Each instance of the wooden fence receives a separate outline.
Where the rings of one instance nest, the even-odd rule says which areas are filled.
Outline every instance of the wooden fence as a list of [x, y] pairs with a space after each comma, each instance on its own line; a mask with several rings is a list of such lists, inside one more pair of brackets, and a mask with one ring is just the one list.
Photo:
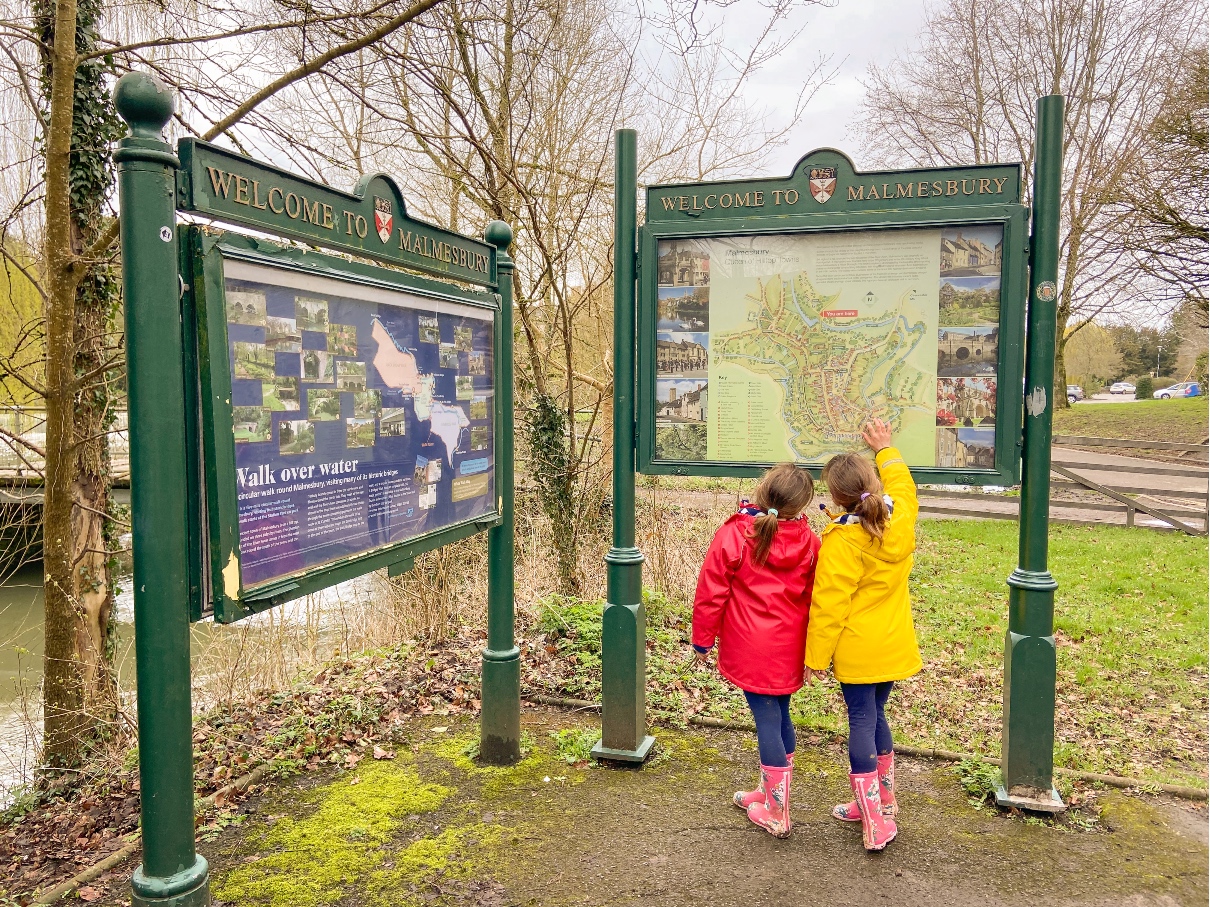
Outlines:
[[[1080, 460], [1078, 449], [1052, 463], [1051, 520], [1084, 525], [1116, 525], [1160, 529], [1172, 529], [1195, 535], [1205, 535], [1210, 525], [1207, 485], [1208, 467], [1197, 461], [1206, 457], [1207, 444], [1194, 445], [1174, 442], [1077, 436], [1055, 436], [1056, 447], [1162, 450], [1195, 457], [1188, 465], [1144, 460], [1120, 463], [1090, 462], [1091, 456]], [[920, 491], [922, 513], [970, 518], [1017, 520], [1020, 497], [1012, 490], [994, 493], [923, 487]], [[1074, 492], [1088, 492], [1079, 499], [1055, 496]], [[1098, 481], [1085, 474], [1090, 471], [1108, 477]], [[1179, 481], [1160, 483], [1160, 477]], [[1100, 499], [1087, 500], [1091, 494]]]

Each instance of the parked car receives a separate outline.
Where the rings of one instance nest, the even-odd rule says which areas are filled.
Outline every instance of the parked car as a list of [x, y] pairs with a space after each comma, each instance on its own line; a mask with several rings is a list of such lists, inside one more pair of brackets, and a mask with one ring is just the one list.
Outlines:
[[1199, 396], [1201, 392], [1198, 382], [1182, 382], [1165, 388], [1159, 389], [1154, 391], [1152, 396], [1156, 399], [1167, 399], [1175, 397], [1188, 397]]
[[1134, 384], [1127, 382], [1115, 382], [1110, 388], [1110, 394], [1126, 394], [1133, 395], [1136, 389]]
[[1084, 399], [1084, 393], [1081, 387], [1077, 385], [1067, 385], [1067, 397], [1070, 404]]

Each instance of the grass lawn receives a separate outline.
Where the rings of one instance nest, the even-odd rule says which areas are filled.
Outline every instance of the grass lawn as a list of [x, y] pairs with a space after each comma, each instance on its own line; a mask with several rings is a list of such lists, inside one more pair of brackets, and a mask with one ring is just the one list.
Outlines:
[[1154, 439], [1174, 442], [1196, 444], [1205, 440], [1210, 431], [1210, 410], [1205, 396], [1189, 398], [1164, 400], [1147, 400], [1128, 403], [1092, 403], [1076, 405], [1066, 409], [1055, 409], [1053, 433], [1059, 434], [1136, 439]]
[[[1111, 527], [1052, 527], [1051, 568], [1058, 582], [1055, 619], [1058, 656], [1056, 764], [1205, 787], [1207, 783], [1207, 539]], [[1016, 563], [1017, 529], [1015, 522], [923, 521], [912, 588], [917, 633], [926, 667], [920, 675], [899, 685], [890, 703], [892, 726], [901, 742], [999, 756], [1002, 698], [1002, 656], [1007, 620], [1007, 577]], [[653, 717], [681, 723], [692, 713], [720, 717], [747, 717], [741, 695], [711, 669], [694, 665], [688, 643], [690, 582], [681, 583], [674, 601], [655, 593], [648, 600], [648, 704]], [[530, 637], [526, 685], [577, 698], [599, 698], [600, 603], [549, 599], [540, 606], [536, 623], [544, 638]], [[845, 727], [843, 702], [835, 682], [804, 689], [792, 701], [799, 720], [822, 731], [841, 732]], [[677, 574], [699, 561], [714, 525], [703, 511], [695, 519], [686, 507], [680, 522], [666, 510], [667, 544], [682, 557]], [[649, 548], [648, 581], [660, 570], [661, 552]]]

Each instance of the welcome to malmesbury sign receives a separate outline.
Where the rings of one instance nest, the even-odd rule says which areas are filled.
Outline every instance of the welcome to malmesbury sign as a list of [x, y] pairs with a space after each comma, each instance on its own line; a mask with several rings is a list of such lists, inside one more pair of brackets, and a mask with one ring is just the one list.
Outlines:
[[723, 181], [705, 184], [665, 184], [649, 188], [647, 222], [672, 220], [705, 215], [710, 217], [812, 214], [840, 211], [849, 213], [891, 209], [1020, 203], [1020, 167], [1016, 163], [957, 168], [929, 168], [921, 170], [857, 172], [844, 154], [827, 148], [813, 152], [785, 179]]
[[495, 247], [464, 236], [452, 239], [450, 234], [408, 217], [400, 190], [389, 176], [378, 174], [362, 178], [352, 194], [320, 185], [272, 166], [195, 139], [182, 140], [178, 148], [182, 166], [177, 179], [180, 209], [397, 265], [483, 286], [493, 285]]
[[835, 454], [862, 447], [861, 424], [873, 417], [891, 421], [903, 456], [928, 482], [1009, 483], [1016, 476], [1019, 432], [999, 428], [1020, 423], [1020, 354], [1024, 313], [1025, 209], [1020, 203], [1020, 165], [1013, 164], [862, 173], [838, 150], [811, 151], [786, 178], [649, 186], [646, 221], [640, 233], [638, 452], [640, 471], [745, 476], [784, 459], [817, 466]]

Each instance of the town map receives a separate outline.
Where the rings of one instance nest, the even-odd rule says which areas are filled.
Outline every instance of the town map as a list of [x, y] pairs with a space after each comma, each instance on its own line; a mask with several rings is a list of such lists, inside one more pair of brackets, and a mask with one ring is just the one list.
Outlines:
[[954, 467], [989, 466], [994, 449], [1002, 228], [975, 226], [958, 228], [833, 232], [664, 240], [659, 244], [655, 402], [657, 459], [743, 463], [822, 462], [839, 453], [863, 449], [860, 427], [874, 417], [891, 422], [897, 443], [909, 465]]
[[931, 332], [910, 289], [886, 306], [865, 305], [860, 309], [841, 309], [841, 293], [821, 296], [805, 271], [791, 276], [756, 280], [756, 289], [743, 299], [751, 319], [746, 328], [712, 337], [712, 350], [719, 373], [719, 425], [716, 445], [722, 458], [730, 459], [729, 450], [745, 440], [726, 430], [723, 384], [736, 384], [734, 371], [772, 377], [781, 390], [780, 417], [794, 458], [816, 463], [861, 444], [861, 426], [874, 417], [889, 421], [901, 437], [928, 434], [935, 413], [927, 395], [933, 378], [911, 362], [910, 355], [929, 338]]

